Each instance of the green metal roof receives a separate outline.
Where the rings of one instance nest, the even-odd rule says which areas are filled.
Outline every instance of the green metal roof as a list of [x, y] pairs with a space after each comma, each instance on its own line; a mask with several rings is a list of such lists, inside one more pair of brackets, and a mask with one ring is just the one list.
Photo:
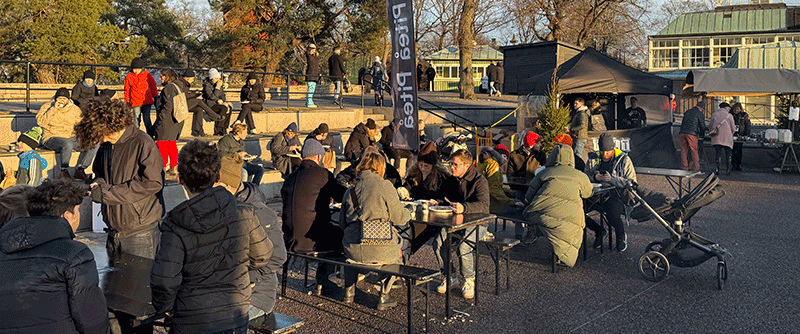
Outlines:
[[736, 10], [699, 12], [683, 14], [669, 24], [655, 36], [683, 35], [704, 35], [763, 32], [787, 30], [787, 8], [773, 8], [769, 9]]
[[[503, 60], [503, 53], [487, 45], [476, 45], [472, 52], [472, 60]], [[427, 60], [459, 60], [459, 48], [456, 46], [449, 46], [425, 58]]]
[[740, 47], [722, 68], [767, 69], [800, 69], [800, 43], [792, 41], [783, 41], [781, 42], [762, 44], [752, 46]]

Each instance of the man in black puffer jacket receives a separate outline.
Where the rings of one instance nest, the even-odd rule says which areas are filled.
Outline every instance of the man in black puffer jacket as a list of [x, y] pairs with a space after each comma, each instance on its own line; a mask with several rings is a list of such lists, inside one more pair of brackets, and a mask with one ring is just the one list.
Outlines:
[[254, 214], [254, 208], [250, 205], [238, 203], [233, 195], [222, 187], [212, 187], [219, 180], [221, 161], [215, 147], [204, 141], [195, 140], [188, 143], [180, 152], [178, 169], [181, 182], [190, 199], [180, 204], [167, 214], [161, 224], [162, 237], [151, 273], [152, 303], [157, 312], [172, 312], [172, 324], [171, 333], [211, 333], [223, 331], [227, 333], [246, 334], [252, 292], [248, 271], [265, 266], [272, 253], [272, 245]]
[[110, 331], [106, 301], [98, 284], [98, 274], [93, 254], [86, 245], [73, 239], [80, 220], [79, 207], [83, 198], [81, 189], [63, 181], [52, 182], [48, 180], [34, 191], [27, 204], [32, 217], [17, 217], [0, 228], [0, 284], [0, 333], [91, 333], [104, 334]]
[[352, 164], [359, 160], [362, 154], [362, 151], [367, 147], [373, 145], [377, 145], [374, 139], [378, 133], [378, 128], [376, 122], [369, 117], [365, 123], [360, 123], [355, 126], [344, 148], [344, 158]]

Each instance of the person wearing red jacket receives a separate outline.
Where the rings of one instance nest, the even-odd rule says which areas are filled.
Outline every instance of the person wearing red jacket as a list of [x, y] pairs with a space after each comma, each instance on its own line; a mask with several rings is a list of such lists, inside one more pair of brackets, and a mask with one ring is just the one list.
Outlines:
[[131, 106], [134, 114], [134, 120], [138, 127], [143, 118], [145, 127], [146, 132], [150, 135], [152, 124], [150, 112], [155, 100], [158, 98], [158, 93], [157, 86], [153, 77], [148, 71], [144, 70], [144, 64], [141, 58], [137, 57], [132, 60], [131, 67], [131, 71], [127, 75], [124, 82], [124, 88], [125, 102]]

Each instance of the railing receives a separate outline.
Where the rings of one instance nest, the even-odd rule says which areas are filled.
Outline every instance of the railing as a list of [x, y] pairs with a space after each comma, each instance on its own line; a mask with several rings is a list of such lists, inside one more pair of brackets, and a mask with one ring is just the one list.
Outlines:
[[[48, 91], [53, 89], [31, 87], [31, 65], [75, 66], [88, 67], [96, 73], [97, 79], [95, 80], [99, 85], [114, 84], [121, 85], [131, 66], [118, 64], [99, 64], [79, 63], [34, 61], [22, 60], [10, 60], [0, 59], [0, 64], [9, 64], [24, 65], [25, 79], [25, 95], [26, 111], [30, 113], [31, 91]], [[228, 85], [231, 80], [231, 75], [238, 75], [242, 74], [242, 79], [247, 75], [254, 72], [265, 80], [267, 76], [273, 77], [271, 81], [263, 80], [265, 87], [279, 87], [276, 83], [286, 88], [286, 108], [290, 107], [291, 95], [301, 95], [305, 96], [308, 92], [291, 92], [290, 88], [293, 82], [297, 82], [297, 78], [308, 78], [310, 75], [294, 73], [277, 73], [258, 71], [249, 71], [218, 69], [223, 75], [223, 79]], [[108, 68], [114, 73], [119, 73], [119, 78], [111, 78], [97, 72], [96, 68]], [[188, 68], [179, 68], [155, 66], [145, 66], [145, 69], [152, 70], [174, 69], [179, 74]], [[333, 83], [338, 77], [326, 75], [314, 75], [316, 77]], [[319, 96], [324, 97], [333, 96], [333, 92], [329, 93], [315, 93], [315, 96]], [[0, 87], [0, 90], [22, 90], [17, 88]], [[196, 71], [199, 70], [206, 71], [211, 68], [191, 68]], [[362, 108], [363, 106], [363, 89], [362, 91]], [[154, 77], [159, 78], [160, 76], [156, 73]], [[282, 93], [278, 92], [279, 97]]]

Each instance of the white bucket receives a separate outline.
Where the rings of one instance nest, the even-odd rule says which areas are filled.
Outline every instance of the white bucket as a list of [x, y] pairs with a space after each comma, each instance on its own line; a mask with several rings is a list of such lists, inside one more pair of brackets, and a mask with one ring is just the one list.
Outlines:
[[786, 142], [784, 143], [792, 142], [792, 131], [787, 129], [781, 129], [779, 130], [778, 131], [778, 141], [781, 142]]

